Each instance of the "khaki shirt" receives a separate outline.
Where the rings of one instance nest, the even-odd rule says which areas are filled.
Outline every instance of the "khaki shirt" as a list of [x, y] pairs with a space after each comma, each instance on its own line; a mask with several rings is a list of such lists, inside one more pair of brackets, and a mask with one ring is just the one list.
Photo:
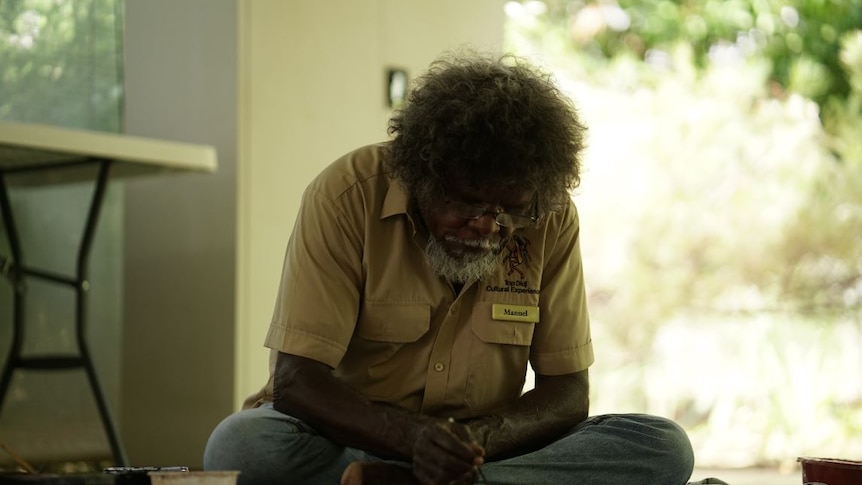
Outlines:
[[[287, 247], [279, 293], [265, 345], [274, 350], [314, 359], [334, 368], [334, 375], [371, 400], [395, 404], [420, 413], [461, 418], [476, 416], [520, 397], [529, 360], [537, 374], [558, 375], [582, 371], [592, 364], [593, 358], [579, 244], [579, 222], [574, 204], [546, 217], [540, 226], [517, 231], [499, 256], [499, 268], [489, 278], [468, 282], [458, 296], [448, 281], [434, 274], [423, 258], [428, 236], [411, 217], [409, 199], [402, 186], [384, 171], [385, 144], [364, 147], [344, 156], [325, 169], [306, 189], [294, 230]], [[272, 375], [265, 388], [246, 402], [249, 406], [272, 400]]]

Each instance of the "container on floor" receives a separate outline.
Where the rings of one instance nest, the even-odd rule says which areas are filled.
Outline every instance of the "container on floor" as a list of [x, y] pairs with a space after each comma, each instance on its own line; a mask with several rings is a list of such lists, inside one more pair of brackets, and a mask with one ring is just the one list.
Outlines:
[[202, 471], [200, 472], [150, 472], [149, 475], [151, 485], [235, 485], [239, 474], [239, 471]]
[[803, 483], [822, 483], [830, 485], [858, 485], [862, 484], [862, 462], [850, 460], [827, 458], [801, 457], [797, 459], [802, 465], [802, 479]]

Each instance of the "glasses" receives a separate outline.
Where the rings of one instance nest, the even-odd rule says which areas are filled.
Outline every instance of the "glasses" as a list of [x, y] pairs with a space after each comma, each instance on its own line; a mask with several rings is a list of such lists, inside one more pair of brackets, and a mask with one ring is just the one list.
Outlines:
[[506, 212], [503, 210], [490, 210], [486, 207], [481, 205], [476, 205], [461, 201], [451, 200], [446, 200], [444, 211], [449, 215], [467, 220], [475, 220], [487, 214], [492, 214], [497, 225], [503, 227], [514, 229], [523, 228], [535, 223], [538, 221], [537, 209], [535, 201], [532, 203], [531, 215]]

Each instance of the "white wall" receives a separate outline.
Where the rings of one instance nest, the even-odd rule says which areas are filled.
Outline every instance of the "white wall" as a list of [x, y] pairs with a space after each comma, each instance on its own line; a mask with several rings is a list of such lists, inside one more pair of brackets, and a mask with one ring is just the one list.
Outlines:
[[323, 2], [276, 0], [127, 0], [126, 61], [127, 96], [126, 117], [128, 133], [212, 144], [218, 148], [220, 169], [216, 175], [182, 175], [130, 182], [126, 191], [126, 292], [121, 427], [132, 463], [140, 465], [180, 464], [200, 467], [202, 450], [211, 429], [266, 380], [268, 351], [261, 346], [271, 316], [285, 247], [304, 186], [323, 167], [352, 147], [386, 139], [385, 73], [388, 66], [399, 66], [416, 76], [439, 52], [466, 44], [498, 50], [502, 42], [503, 0], [334, 0]]

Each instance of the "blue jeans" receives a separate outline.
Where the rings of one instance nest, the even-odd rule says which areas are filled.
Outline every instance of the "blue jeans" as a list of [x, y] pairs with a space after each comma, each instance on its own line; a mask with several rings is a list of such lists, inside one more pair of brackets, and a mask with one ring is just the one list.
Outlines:
[[[492, 485], [557, 485], [564, 484], [589, 485], [684, 485], [691, 475], [694, 461], [692, 447], [685, 432], [672, 421], [650, 415], [625, 414], [595, 416], [576, 426], [560, 439], [537, 451], [508, 459], [488, 462], [481, 468]], [[204, 469], [209, 470], [240, 470], [239, 484], [288, 484], [337, 485], [344, 469], [353, 461], [384, 461], [359, 449], [343, 447], [325, 438], [304, 422], [274, 410], [270, 404], [231, 415], [218, 425], [208, 441], [204, 455]], [[409, 463], [400, 463], [409, 468]]]

